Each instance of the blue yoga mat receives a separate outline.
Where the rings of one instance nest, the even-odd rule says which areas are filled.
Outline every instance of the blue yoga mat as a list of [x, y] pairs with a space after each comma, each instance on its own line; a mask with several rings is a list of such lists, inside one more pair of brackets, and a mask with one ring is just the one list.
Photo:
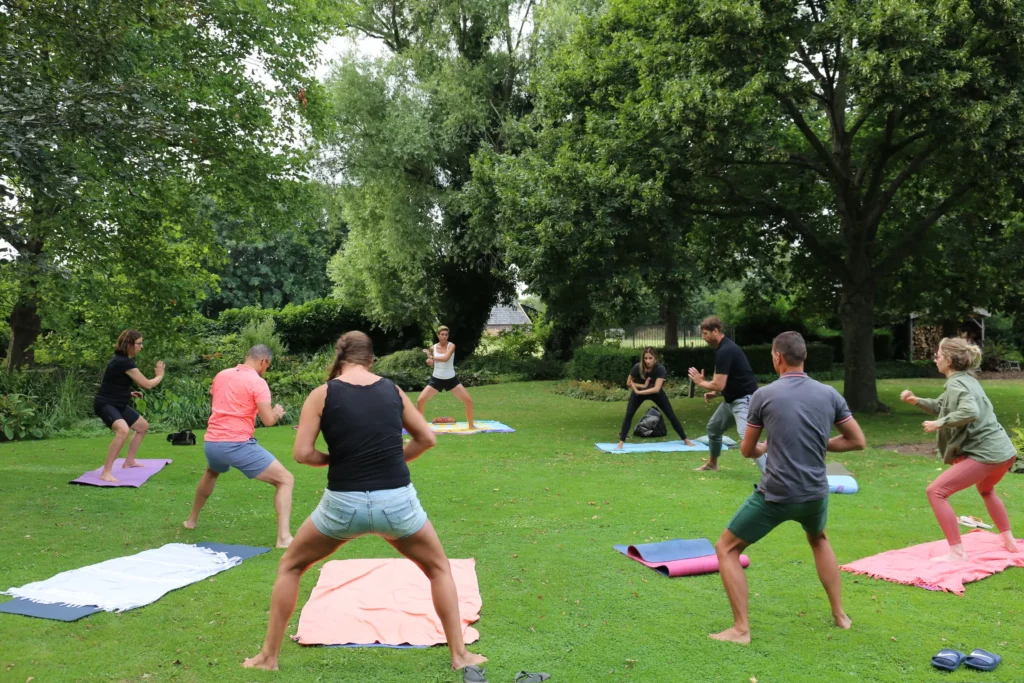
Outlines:
[[[617, 449], [617, 443], [595, 443], [596, 447], [602, 451], [610, 453], [635, 453], [658, 452], [707, 452], [710, 448], [705, 444], [697, 443], [693, 446], [687, 446], [683, 440], [672, 441], [641, 443], [626, 443], [621, 450]], [[724, 444], [722, 450], [728, 450]]]
[[101, 611], [97, 606], [83, 606], [75, 607], [59, 604], [38, 603], [22, 598], [15, 598], [0, 605], [0, 613], [6, 613], [67, 622], [72, 622]]
[[[20, 598], [15, 598], [0, 605], [0, 613], [6, 613], [67, 622], [73, 622], [101, 611], [97, 606], [79, 606], [75, 607], [61, 604], [40, 603]], [[269, 548], [224, 544], [212, 542], [202, 542], [194, 545], [219, 552], [223, 552], [230, 557], [238, 557], [243, 561], [262, 554], [270, 552]]]
[[827, 475], [830, 493], [849, 494], [853, 494], [858, 492], [858, 483], [852, 476], [840, 475]]
[[625, 546], [626, 550], [620, 550], [620, 546], [614, 546], [618, 551], [631, 556], [637, 556], [647, 562], [655, 563], [689, 559], [708, 556], [716, 554], [714, 547], [708, 539], [704, 538], [696, 539], [675, 539], [658, 543], [640, 544]]

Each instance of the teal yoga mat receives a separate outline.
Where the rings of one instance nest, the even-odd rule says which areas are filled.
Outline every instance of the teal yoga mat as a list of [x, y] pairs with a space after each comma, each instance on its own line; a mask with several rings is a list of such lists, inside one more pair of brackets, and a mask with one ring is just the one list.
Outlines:
[[[706, 444], [698, 443], [690, 447], [680, 440], [674, 441], [639, 443], [626, 443], [621, 451], [617, 449], [617, 443], [595, 443], [596, 447], [603, 452], [614, 453], [636, 453], [659, 452], [706, 452], [710, 449]], [[728, 450], [724, 444], [722, 450]]]

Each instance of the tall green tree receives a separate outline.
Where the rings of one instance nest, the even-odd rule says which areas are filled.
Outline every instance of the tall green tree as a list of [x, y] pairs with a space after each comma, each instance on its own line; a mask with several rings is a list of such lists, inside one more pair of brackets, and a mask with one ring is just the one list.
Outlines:
[[[82, 287], [92, 298], [73, 302], [110, 326], [133, 323], [173, 334], [179, 317], [187, 314], [209, 281], [204, 269], [216, 255], [212, 227], [197, 212], [202, 196], [252, 206], [270, 199], [266, 184], [291, 172], [292, 149], [287, 136], [319, 100], [311, 73], [317, 41], [331, 30], [333, 16], [327, 3], [313, 0], [237, 3], [208, 0], [168, 3], [155, 0], [15, 0], [5, 3], [0, 30], [0, 187], [2, 193], [0, 237], [17, 248], [17, 260], [0, 266], [13, 269], [18, 292], [11, 314], [10, 368], [31, 360], [31, 348], [42, 328], [53, 329], [45, 316], [67, 302], [43, 296]], [[136, 303], [126, 320], [102, 313]]]
[[329, 168], [342, 177], [344, 218], [349, 228], [348, 239], [329, 267], [340, 297], [363, 307], [375, 321], [392, 328], [413, 321], [428, 325], [444, 321], [464, 353], [473, 351], [493, 304], [514, 297], [514, 279], [493, 226], [472, 226], [462, 199], [471, 175], [471, 159], [484, 144], [505, 149], [507, 122], [521, 117], [531, 106], [524, 87], [531, 63], [536, 33], [533, 29], [534, 1], [444, 0], [432, 3], [348, 0], [341, 6], [352, 36], [380, 41], [386, 54], [378, 59], [345, 58], [334, 71], [327, 84], [334, 106], [333, 132], [326, 138]]
[[[589, 102], [603, 98], [631, 128], [606, 131], [606, 138], [647, 136], [651, 148], [679, 161], [679, 172], [665, 178], [664, 193], [680, 209], [699, 217], [707, 250], [752, 268], [789, 251], [787, 265], [795, 277], [836, 300], [845, 346], [845, 395], [854, 410], [878, 409], [872, 336], [880, 296], [909, 275], [908, 264], [939, 259], [949, 244], [967, 244], [981, 224], [994, 227], [987, 235], [1005, 233], [1016, 201], [1024, 128], [1024, 42], [1024, 1], [767, 0], [612, 0], [605, 15], [584, 21], [564, 49], [566, 67], [553, 75], [555, 102], [577, 99], [571, 122], [592, 119]], [[922, 271], [942, 279], [947, 270]]]

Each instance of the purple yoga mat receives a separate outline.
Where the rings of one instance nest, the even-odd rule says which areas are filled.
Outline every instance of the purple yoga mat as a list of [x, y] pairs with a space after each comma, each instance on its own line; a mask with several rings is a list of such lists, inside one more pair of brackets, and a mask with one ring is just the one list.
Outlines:
[[122, 465], [125, 459], [117, 459], [114, 464], [112, 472], [119, 482], [108, 482], [100, 479], [102, 467], [88, 472], [68, 483], [106, 487], [131, 487], [138, 488], [172, 461], [171, 459], [137, 459], [137, 462], [143, 464], [143, 467], [139, 467], [123, 469]]

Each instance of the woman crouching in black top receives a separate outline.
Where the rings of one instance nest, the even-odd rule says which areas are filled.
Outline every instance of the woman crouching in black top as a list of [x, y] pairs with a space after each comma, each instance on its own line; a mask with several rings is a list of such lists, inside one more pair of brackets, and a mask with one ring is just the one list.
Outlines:
[[113, 465], [125, 443], [134, 431], [122, 468], [142, 467], [136, 461], [135, 456], [150, 425], [130, 404], [132, 397], [142, 397], [141, 393], [133, 391], [133, 383], [147, 390], [158, 386], [164, 377], [164, 361], [157, 361], [154, 379], [147, 379], [138, 368], [133, 358], [144, 347], [141, 333], [134, 329], [127, 329], [120, 334], [115, 347], [115, 354], [106, 367], [100, 387], [94, 399], [94, 412], [115, 434], [108, 451], [100, 479], [110, 482], [118, 482], [112, 472]]
[[[454, 670], [482, 663], [487, 658], [469, 652], [465, 647], [457, 592], [448, 561], [438, 537], [421, 506], [411, 481], [407, 464], [435, 445], [436, 439], [429, 425], [404, 393], [390, 381], [370, 372], [374, 358], [371, 340], [364, 333], [355, 331], [344, 334], [336, 344], [336, 358], [327, 383], [312, 391], [303, 405], [294, 447], [294, 459], [301, 464], [328, 468], [327, 488], [318, 507], [302, 525], [281, 560], [274, 588], [267, 632], [261, 653], [243, 662], [243, 667], [276, 670], [284, 632], [296, 606], [301, 577], [311, 565], [330, 555], [349, 540], [368, 534], [379, 535], [414, 563], [430, 578], [434, 606], [444, 629]], [[328, 445], [328, 454], [314, 449], [319, 432]], [[413, 439], [403, 446], [403, 425]]]

